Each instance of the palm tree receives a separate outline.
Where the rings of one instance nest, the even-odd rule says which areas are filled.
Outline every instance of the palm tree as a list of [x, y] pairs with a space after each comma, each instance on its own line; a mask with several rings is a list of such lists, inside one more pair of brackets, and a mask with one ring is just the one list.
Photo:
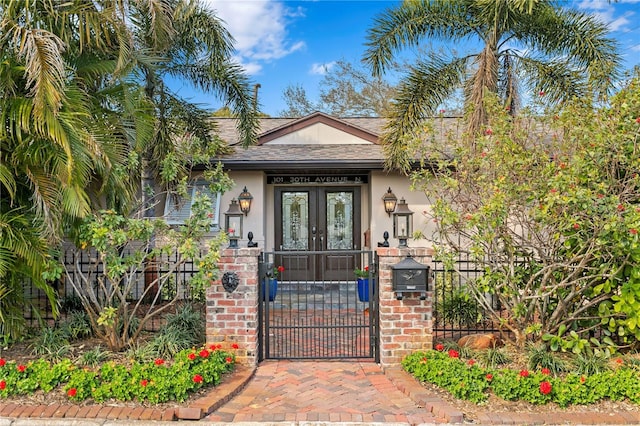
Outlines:
[[[213, 12], [203, 7], [199, 0], [175, 0], [158, 3], [162, 8], [153, 9], [151, 1], [130, 2], [126, 15], [130, 17], [127, 21], [137, 53], [134, 53], [133, 75], [139, 76], [146, 95], [154, 107], [155, 125], [152, 137], [138, 147], [143, 156], [142, 188], [154, 188], [154, 182], [170, 180], [172, 176], [163, 169], [163, 161], [170, 155], [179, 155], [176, 139], [188, 135], [201, 141], [209, 141], [213, 126], [210, 112], [182, 97], [171, 88], [170, 79], [178, 79], [201, 91], [222, 97], [238, 121], [238, 130], [245, 146], [255, 143], [258, 127], [257, 115], [252, 94], [252, 85], [240, 66], [232, 60], [233, 38]], [[143, 202], [147, 216], [152, 215], [150, 197]], [[145, 197], [154, 191], [142, 191]]]
[[239, 117], [239, 125], [246, 145], [254, 141], [257, 125], [252, 109], [251, 87], [238, 66], [231, 63], [231, 37], [214, 15], [192, 0], [135, 0], [128, 2], [108, 0], [89, 2], [78, 0], [59, 2], [20, 0], [0, 0], [0, 118], [0, 215], [0, 281], [30, 269], [33, 277], [39, 276], [47, 253], [33, 250], [32, 255], [42, 254], [39, 261], [6, 254], [17, 243], [9, 237], [19, 234], [14, 226], [27, 226], [23, 234], [41, 239], [33, 247], [54, 247], [78, 220], [99, 208], [128, 209], [139, 187], [140, 169], [137, 162], [141, 155], [153, 153], [154, 177], [158, 175], [163, 157], [172, 151], [176, 136], [188, 132], [206, 142], [210, 138], [209, 112], [171, 93], [164, 78], [185, 78], [197, 88], [221, 95]]
[[608, 31], [606, 25], [583, 13], [561, 8], [559, 2], [547, 0], [406, 0], [397, 7], [386, 11], [376, 19], [373, 27], [369, 28], [364, 59], [375, 76], [383, 74], [403, 48], [418, 46], [423, 38], [448, 43], [455, 49], [462, 43], [478, 48], [472, 53], [461, 55], [433, 53], [417, 60], [400, 83], [397, 96], [392, 105], [387, 126], [383, 138], [390, 165], [406, 165], [402, 141], [428, 116], [433, 115], [439, 105], [459, 88], [464, 88], [465, 106], [470, 112], [468, 127], [469, 135], [475, 135], [487, 121], [487, 114], [482, 100], [487, 93], [496, 93], [513, 115], [519, 105], [519, 89], [526, 87], [536, 93], [544, 93], [546, 102], [553, 104], [589, 93], [604, 96], [611, 87], [611, 81], [616, 77], [620, 59], [615, 41], [607, 37]]

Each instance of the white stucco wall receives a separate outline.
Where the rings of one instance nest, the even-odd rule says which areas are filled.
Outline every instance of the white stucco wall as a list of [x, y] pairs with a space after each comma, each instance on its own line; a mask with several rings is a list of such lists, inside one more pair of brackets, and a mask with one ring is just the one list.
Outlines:
[[221, 197], [220, 218], [221, 229], [224, 229], [225, 218], [224, 214], [228, 209], [233, 198], [237, 199], [245, 186], [253, 197], [250, 213], [243, 217], [243, 233], [242, 237], [238, 242], [240, 246], [246, 247], [248, 242], [247, 233], [252, 232], [254, 236], [253, 241], [258, 243], [258, 246], [264, 248], [266, 239], [265, 232], [266, 215], [263, 209], [265, 205], [265, 197], [266, 179], [263, 171], [245, 171], [241, 172], [230, 172], [229, 176], [235, 182], [235, 186]]
[[[410, 180], [405, 176], [378, 171], [373, 171], [371, 177], [370, 188], [372, 201], [371, 234], [372, 244], [375, 249], [378, 242], [384, 242], [383, 234], [385, 231], [389, 232], [389, 242], [391, 247], [397, 247], [399, 243], [398, 239], [393, 238], [393, 217], [385, 212], [382, 199], [389, 187], [399, 200], [404, 198], [410, 210], [414, 212], [413, 217], [413, 231], [419, 231], [428, 236], [432, 235], [435, 227], [429, 216], [430, 204], [424, 192], [410, 190]], [[428, 241], [423, 239], [417, 240], [409, 239], [407, 244], [411, 247], [430, 247], [433, 245]]]

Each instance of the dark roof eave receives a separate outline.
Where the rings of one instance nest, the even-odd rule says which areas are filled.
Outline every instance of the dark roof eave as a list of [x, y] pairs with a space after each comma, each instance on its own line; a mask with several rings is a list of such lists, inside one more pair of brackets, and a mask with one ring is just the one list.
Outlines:
[[[323, 169], [370, 170], [380, 170], [384, 169], [384, 162], [380, 161], [360, 161], [356, 162], [348, 161], [306, 161], [302, 162], [280, 161], [258, 161], [254, 162], [238, 161], [224, 161], [223, 159], [222, 163], [225, 169], [230, 170], [273, 170], [277, 169], [298, 170]], [[194, 167], [195, 170], [203, 170], [207, 167], [203, 164], [199, 164]], [[217, 164], [214, 161], [213, 165]]]
[[[287, 161], [268, 161], [256, 162], [234, 161], [223, 161], [223, 165], [226, 170], [241, 171], [245, 170], [254, 171], [259, 170], [263, 171], [272, 170], [279, 170], [283, 169], [288, 170], [333, 170], [337, 169], [346, 170], [385, 170], [384, 162], [380, 161], [339, 162], [334, 161], [330, 162], [298, 162], [294, 163]], [[193, 171], [202, 171], [213, 167], [218, 163], [214, 161], [209, 164], [198, 164], [193, 167]], [[421, 164], [419, 161], [411, 162], [411, 170], [420, 170]], [[436, 167], [436, 163], [432, 161], [427, 161], [421, 167], [432, 168]]]

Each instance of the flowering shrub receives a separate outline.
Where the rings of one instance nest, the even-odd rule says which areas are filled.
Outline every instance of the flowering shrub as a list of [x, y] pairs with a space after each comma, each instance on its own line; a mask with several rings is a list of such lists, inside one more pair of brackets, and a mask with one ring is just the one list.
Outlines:
[[279, 273], [284, 272], [285, 270], [284, 266], [280, 265], [281, 266], [274, 267], [272, 273], [272, 278], [277, 278]]
[[107, 361], [99, 369], [79, 368], [68, 359], [53, 364], [41, 359], [21, 365], [0, 358], [0, 398], [9, 396], [30, 394], [40, 389], [46, 393], [59, 389], [71, 400], [80, 401], [91, 398], [98, 402], [113, 399], [124, 401], [138, 400], [153, 403], [172, 401], [182, 402], [192, 393], [205, 386], [219, 384], [223, 373], [233, 371], [235, 364], [235, 356], [213, 345], [208, 348], [183, 350], [172, 361], [161, 359], [145, 363], [132, 362], [129, 366]]
[[562, 407], [574, 404], [588, 404], [607, 399], [618, 401], [626, 399], [634, 403], [640, 403], [640, 372], [620, 363], [614, 370], [597, 373], [588, 376], [573, 374], [568, 374], [562, 377], [551, 376], [548, 368], [539, 371], [484, 368], [477, 363], [463, 360], [441, 350], [431, 350], [424, 352], [415, 352], [404, 359], [402, 363], [405, 370], [421, 381], [428, 382], [446, 389], [455, 397], [478, 403], [485, 401], [490, 392], [505, 400], [515, 401], [520, 400], [536, 404], [544, 404], [552, 401]]
[[355, 269], [354, 272], [356, 278], [368, 278], [369, 276], [369, 266], [366, 266], [362, 269]]

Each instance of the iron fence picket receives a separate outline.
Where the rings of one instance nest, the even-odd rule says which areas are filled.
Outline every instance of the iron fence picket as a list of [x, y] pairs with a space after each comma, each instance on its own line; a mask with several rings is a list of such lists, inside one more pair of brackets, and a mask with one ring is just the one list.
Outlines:
[[[79, 280], [76, 269], [76, 263], [82, 272], [90, 275], [96, 294], [99, 294], [98, 276], [103, 273], [102, 264], [98, 263], [94, 266], [95, 253], [88, 250], [77, 251], [71, 246], [65, 246], [62, 256], [62, 260], [69, 273], [52, 283], [57, 296], [60, 312], [59, 318], [55, 318], [45, 293], [33, 286], [31, 282], [25, 282], [23, 291], [26, 299], [32, 303], [25, 305], [25, 319], [29, 327], [51, 326], [57, 321], [63, 321], [74, 309], [81, 309], [81, 305], [73, 301], [76, 297], [74, 289], [66, 280]], [[178, 302], [189, 301], [194, 301], [193, 295], [189, 290], [187, 283], [198, 271], [197, 265], [192, 261], [185, 262], [173, 271], [171, 266], [178, 262], [177, 252], [170, 255], [163, 254], [155, 263], [160, 267], [155, 271], [159, 274], [172, 273], [172, 279], [161, 291], [158, 302], [163, 303], [171, 300], [174, 293], [179, 295]], [[149, 271], [142, 270], [135, 273], [135, 285], [128, 301], [136, 303], [140, 300], [146, 284], [145, 277]], [[162, 324], [162, 318], [154, 317], [146, 324], [149, 330], [157, 330]], [[201, 310], [204, 315], [204, 302]]]

